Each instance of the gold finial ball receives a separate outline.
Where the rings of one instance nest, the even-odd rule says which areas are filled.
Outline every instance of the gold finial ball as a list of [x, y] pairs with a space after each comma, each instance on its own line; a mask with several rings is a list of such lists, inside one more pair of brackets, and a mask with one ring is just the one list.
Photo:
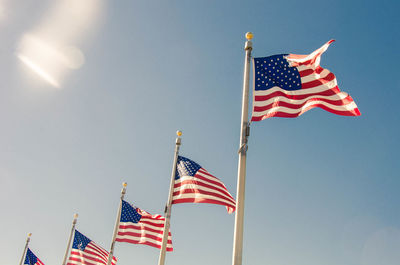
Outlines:
[[125, 189], [127, 186], [127, 182], [123, 182], [122, 184]]
[[247, 40], [249, 40], [253, 39], [253, 33], [249, 32], [247, 32], [245, 36]]
[[77, 219], [78, 218], [78, 214], [76, 212], [73, 217], [75, 218], [73, 219]]
[[32, 233], [28, 233], [28, 237], [31, 237], [32, 235]]
[[179, 131], [179, 129], [176, 133], [178, 137], [182, 136], [182, 131]]

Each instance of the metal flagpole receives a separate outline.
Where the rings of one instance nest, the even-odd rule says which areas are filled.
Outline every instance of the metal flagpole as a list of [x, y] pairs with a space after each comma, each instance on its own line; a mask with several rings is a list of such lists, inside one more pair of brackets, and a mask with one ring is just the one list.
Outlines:
[[24, 249], [23, 254], [20, 261], [19, 265], [22, 265], [23, 264], [26, 253], [28, 247], [29, 241], [30, 243], [30, 238], [32, 234], [33, 233], [28, 233], [28, 235]]
[[159, 258], [158, 265], [164, 265], [165, 262], [166, 248], [168, 240], [169, 227], [170, 227], [171, 208], [173, 195], [174, 185], [175, 179], [175, 175], [179, 150], [181, 144], [181, 140], [180, 136], [182, 136], [182, 132], [181, 131], [177, 131], [177, 135], [176, 142], [174, 158], [171, 176], [170, 187], [167, 204], [166, 203], [165, 210], [165, 222], [164, 226], [162, 244]]
[[242, 112], [241, 117], [241, 123], [240, 146], [239, 150], [237, 189], [235, 224], [234, 232], [233, 255], [232, 265], [241, 265], [242, 263], [243, 232], [244, 210], [245, 189], [246, 169], [246, 163], [247, 145], [250, 129], [248, 119], [249, 90], [250, 68], [252, 45], [251, 39], [253, 38], [253, 34], [250, 32], [246, 33], [245, 52], [244, 77], [243, 84]]
[[66, 250], [63, 261], [62, 265], [65, 265], [66, 263], [66, 262], [68, 255], [71, 243], [72, 238], [75, 230], [75, 226], [77, 222], [78, 215], [76, 212], [73, 217], [74, 217], [72, 224], [72, 226], [68, 242]]
[[119, 226], [121, 214], [122, 205], [122, 201], [126, 192], [127, 183], [125, 182], [121, 185], [123, 185], [123, 187], [121, 191], [121, 195], [119, 207], [115, 224], [110, 251], [109, 253], [107, 265], [111, 265], [111, 262], [113, 257], [113, 253], [115, 245], [115, 241], [117, 234]]

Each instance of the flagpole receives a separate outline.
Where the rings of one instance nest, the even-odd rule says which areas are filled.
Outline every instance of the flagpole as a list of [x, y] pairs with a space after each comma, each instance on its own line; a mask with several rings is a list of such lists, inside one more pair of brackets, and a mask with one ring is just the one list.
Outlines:
[[109, 253], [107, 265], [111, 265], [111, 262], [113, 257], [113, 253], [115, 245], [115, 241], [118, 231], [120, 221], [122, 205], [122, 201], [126, 192], [127, 183], [125, 182], [121, 185], [123, 185], [123, 187], [121, 191], [121, 195], [119, 207], [115, 224], [110, 251]]
[[249, 128], [248, 116], [249, 94], [250, 65], [252, 46], [251, 40], [253, 35], [250, 31], [246, 33], [245, 52], [244, 77], [243, 82], [242, 112], [241, 117], [241, 128], [239, 153], [238, 168], [237, 191], [236, 205], [235, 224], [234, 232], [233, 255], [232, 265], [242, 265], [243, 236], [244, 210], [245, 189], [246, 169], [246, 157], [248, 145], [247, 146], [250, 126]]
[[75, 226], [77, 222], [78, 215], [76, 212], [73, 217], [74, 217], [72, 224], [72, 226], [70, 234], [68, 241], [66, 250], [63, 261], [62, 265], [65, 265], [66, 263], [66, 262], [68, 255], [71, 243], [72, 238], [75, 230]]
[[181, 140], [180, 136], [182, 136], [182, 132], [181, 131], [177, 131], [177, 135], [175, 149], [174, 158], [171, 176], [170, 187], [167, 204], [166, 203], [165, 210], [165, 221], [163, 233], [162, 245], [160, 250], [160, 254], [159, 258], [158, 265], [164, 265], [165, 261], [166, 249], [168, 238], [170, 224], [171, 210], [173, 194], [175, 179], [176, 170], [179, 151], [180, 146], [181, 144]]
[[27, 248], [28, 250], [28, 245], [30, 241], [30, 236], [31, 238], [32, 233], [28, 233], [27, 239], [26, 242], [24, 249], [23, 254], [20, 261], [19, 265], [22, 265], [24, 261], [24, 258], [26, 254]]

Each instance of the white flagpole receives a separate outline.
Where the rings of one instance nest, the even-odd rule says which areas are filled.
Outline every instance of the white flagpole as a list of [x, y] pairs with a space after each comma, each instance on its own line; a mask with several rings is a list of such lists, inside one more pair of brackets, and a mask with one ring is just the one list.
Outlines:
[[66, 262], [68, 255], [71, 243], [72, 238], [75, 230], [75, 226], [77, 222], [78, 215], [76, 212], [73, 217], [74, 217], [72, 224], [72, 226], [69, 238], [67, 245], [66, 251], [64, 257], [62, 265], [65, 265], [66, 263]]
[[121, 185], [123, 185], [123, 187], [121, 191], [121, 195], [119, 207], [115, 224], [113, 236], [109, 254], [108, 259], [107, 265], [111, 265], [111, 262], [113, 257], [113, 253], [115, 245], [115, 240], [118, 232], [121, 214], [122, 205], [122, 201], [126, 192], [127, 183], [125, 182]]
[[246, 163], [247, 145], [249, 133], [248, 111], [249, 99], [249, 90], [250, 68], [252, 45], [251, 39], [253, 38], [253, 34], [250, 32], [246, 33], [245, 54], [244, 74], [243, 85], [242, 111], [241, 118], [241, 128], [239, 154], [238, 168], [237, 191], [236, 204], [235, 225], [234, 232], [233, 255], [232, 265], [242, 265], [243, 234], [244, 210], [245, 189], [246, 169]]
[[25, 256], [27, 251], [29, 242], [30, 242], [30, 238], [32, 234], [33, 233], [28, 233], [28, 234], [26, 242], [24, 249], [23, 254], [20, 261], [19, 265], [22, 265], [24, 261]]
[[164, 226], [162, 244], [159, 258], [158, 265], [164, 265], [165, 262], [166, 248], [168, 240], [169, 227], [170, 227], [171, 208], [173, 195], [174, 186], [175, 180], [175, 176], [179, 151], [180, 146], [181, 144], [181, 140], [180, 136], [182, 135], [182, 131], [177, 131], [177, 135], [176, 142], [174, 158], [171, 176], [170, 187], [167, 204], [166, 203], [165, 210], [165, 222]]

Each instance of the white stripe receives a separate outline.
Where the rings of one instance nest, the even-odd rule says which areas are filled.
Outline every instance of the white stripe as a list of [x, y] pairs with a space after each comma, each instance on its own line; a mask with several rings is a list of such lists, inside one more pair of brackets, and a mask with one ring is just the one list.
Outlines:
[[325, 69], [319, 74], [315, 72], [312, 73], [312, 74], [302, 77], [301, 78], [301, 83], [305, 83], [316, 80], [323, 78], [326, 78], [331, 72], [329, 70]]
[[[229, 199], [234, 200], [227, 190], [215, 185], [197, 178], [185, 176], [180, 178], [179, 184], [181, 184], [181, 186], [176, 188], [174, 188], [174, 192], [178, 192], [182, 190], [186, 190], [187, 188], [192, 189], [197, 189], [199, 190], [212, 192], [220, 195], [223, 196], [229, 200]], [[203, 187], [203, 186], [191, 183], [182, 184], [185, 180], [190, 181], [195, 181], [201, 183], [210, 185], [219, 189], [221, 189], [228, 193], [230, 195], [227, 195], [221, 191], [213, 188]]]
[[[194, 181], [205, 184], [211, 186], [216, 188], [214, 189], [209, 189], [212, 190], [215, 192], [222, 193], [218, 190], [215, 189], [218, 189], [223, 190], [227, 192], [227, 190], [222, 187], [219, 186], [204, 180], [197, 178], [189, 176], [184, 176], [179, 179], [175, 181], [175, 185], [181, 184], [182, 182], [187, 181]], [[174, 191], [178, 191], [178, 190], [182, 189], [182, 185], [181, 188], [174, 188]], [[196, 184], [192, 184], [194, 188], [196, 185]], [[187, 183], [186, 185], [188, 185]]]
[[280, 91], [288, 95], [305, 95], [313, 93], [320, 93], [327, 90], [331, 89], [337, 86], [337, 82], [335, 77], [335, 79], [326, 83], [312, 88], [296, 90], [292, 91], [285, 90], [277, 86], [275, 86], [269, 89], [265, 90], [255, 90], [254, 93], [255, 96], [266, 96], [278, 91]]
[[[68, 259], [67, 264], [77, 264], [75, 265], [88, 264], [84, 261], [77, 261], [69, 260]], [[96, 264], [102, 265], [107, 264], [107, 261], [106, 261], [102, 263], [90, 261], [91, 263]], [[114, 265], [116, 264], [116, 260], [114, 260], [114, 257], [111, 264]]]
[[104, 259], [108, 260], [108, 258], [109, 252], [108, 252], [100, 247], [96, 245], [95, 245], [91, 242], [86, 246], [85, 250], [92, 251], [96, 253], [97, 253], [98, 257], [104, 258]]
[[[117, 239], [124, 239], [136, 241], [141, 242], [141, 243], [148, 242], [162, 246], [161, 245], [162, 241], [158, 241], [154, 239], [146, 237], [140, 237], [125, 235], [127, 236], [118, 236]], [[171, 237], [168, 237], [168, 241], [171, 241]], [[170, 242], [168, 245], [172, 246]], [[159, 238], [162, 240], [162, 237]]]
[[326, 42], [322, 47], [321, 47], [313, 52], [307, 56], [303, 58], [299, 59], [291, 59], [287, 58], [287, 59], [290, 65], [291, 62], [294, 62], [299, 63], [304, 62], [310, 60], [315, 57], [318, 53], [321, 53], [316, 60], [317, 61], [313, 64], [315, 65], [319, 65], [320, 61], [321, 54], [325, 52], [331, 43]]
[[[201, 172], [201, 170], [200, 170], [196, 173], [198, 174], [207, 179], [207, 180], [206, 180], [201, 179], [194, 176], [183, 176], [177, 180], [175, 180], [175, 185], [179, 184], [184, 181], [187, 180], [195, 180], [195, 181], [215, 187], [217, 189], [226, 191], [229, 195], [230, 194], [226, 188], [222, 181], [213, 176], [210, 176]], [[221, 186], [218, 185], [211, 182], [207, 181], [208, 180], [215, 182], [219, 183]]]
[[[144, 216], [143, 215], [139, 222], [140, 223], [146, 221], [144, 222], [149, 222], [155, 224], [155, 225], [158, 224], [163, 224], [165, 223], [165, 219], [156, 219]], [[129, 223], [136, 224], [131, 222], [126, 222], [127, 223]]]
[[[124, 239], [128, 240], [137, 241], [139, 242], [136, 244], [148, 242], [158, 245], [160, 247], [162, 242], [149, 238], [137, 237], [131, 236], [125, 235], [127, 236], [117, 236], [117, 239]], [[172, 248], [172, 244], [171, 243], [167, 243], [167, 246], [171, 248]], [[169, 241], [171, 241], [171, 237], [169, 235], [168, 240]], [[159, 238], [162, 239], [162, 237]]]
[[331, 96], [326, 96], [312, 95], [306, 98], [299, 100], [289, 99], [283, 96], [279, 96], [272, 98], [269, 99], [265, 101], [255, 101], [253, 105], [254, 106], [261, 107], [266, 106], [275, 102], [284, 102], [292, 104], [296, 104], [296, 105], [305, 103], [307, 100], [315, 98], [330, 100], [336, 100], [334, 101], [346, 99], [345, 98], [349, 95], [345, 92], [340, 92]]
[[210, 199], [222, 202], [232, 207], [236, 207], [234, 203], [228, 200], [224, 200], [223, 198], [216, 197], [214, 196], [206, 195], [198, 193], [183, 193], [185, 194], [181, 194], [173, 196], [173, 200], [184, 199], [188, 198], [203, 199]]
[[[187, 190], [196, 190], [196, 189], [200, 191], [199, 193], [197, 192], [185, 193], [188, 194], [196, 194], [196, 198], [199, 198], [200, 194], [202, 191], [210, 192], [214, 193], [223, 197], [224, 198], [220, 198], [216, 196], [205, 194], [201, 194], [202, 197], [205, 198], [218, 198], [218, 200], [223, 200], [229, 202], [229, 204], [234, 204], [234, 199], [224, 194], [213, 189], [208, 188], [200, 186], [201, 185], [191, 184], [184, 184], [180, 188], [176, 188], [175, 187], [174, 192], [179, 192]], [[174, 195], [173, 198], [181, 198], [179, 197], [184, 195]], [[192, 195], [188, 197], [193, 197], [193, 195]]]
[[143, 229], [139, 227], [137, 228], [127, 228], [123, 229], [119, 228], [118, 232], [126, 233], [127, 232], [133, 232], [135, 233], [142, 234], [142, 236], [144, 236], [143, 233], [155, 236], [159, 237], [158, 236], [162, 237], [162, 234], [163, 230], [159, 230], [159, 232], [155, 232], [149, 231], [144, 228]]
[[[83, 257], [82, 255], [82, 257], [79, 255], [75, 255], [71, 254], [70, 257], [73, 257], [78, 258], [82, 261], [83, 260], [88, 259], [88, 257], [93, 258], [98, 260], [102, 260], [104, 263], [105, 258], [104, 260], [104, 257], [101, 257], [97, 255], [93, 255], [89, 254], [86, 251], [85, 253], [81, 254], [87, 257]], [[92, 262], [94, 262], [93, 260]]]
[[253, 113], [253, 117], [259, 117], [270, 114], [270, 113], [279, 112], [287, 113], [291, 114], [302, 113], [309, 107], [314, 105], [319, 104], [323, 105], [333, 110], [340, 111], [349, 111], [353, 110], [357, 108], [356, 104], [353, 101], [346, 105], [337, 106], [321, 101], [311, 101], [313, 102], [309, 102], [302, 107], [300, 108], [293, 109], [285, 107], [276, 107], [260, 112], [255, 112]]
[[150, 228], [156, 230], [162, 231], [164, 226], [164, 224], [164, 222], [161, 223], [163, 226], [161, 227], [156, 226], [156, 224], [139, 223], [138, 225], [138, 223], [128, 222], [121, 222], [120, 225], [128, 225], [138, 227], [136, 228], [141, 229], [141, 227], [146, 228]]

